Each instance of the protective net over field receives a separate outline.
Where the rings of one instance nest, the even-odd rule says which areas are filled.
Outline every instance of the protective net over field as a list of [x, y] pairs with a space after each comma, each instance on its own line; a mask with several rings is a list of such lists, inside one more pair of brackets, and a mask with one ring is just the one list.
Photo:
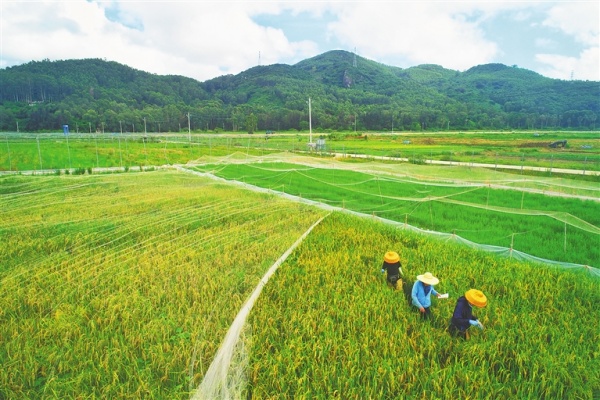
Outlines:
[[[600, 276], [600, 269], [588, 265], [550, 260], [534, 256], [508, 247], [480, 244], [470, 241], [455, 234], [439, 232], [419, 228], [409, 224], [378, 217], [373, 215], [348, 210], [344, 207], [335, 206], [270, 189], [261, 188], [249, 184], [222, 179], [211, 174], [200, 173], [183, 167], [177, 167], [184, 171], [210, 177], [214, 179], [239, 185], [252, 190], [276, 194], [293, 200], [311, 204], [329, 210], [336, 210], [351, 213], [363, 217], [376, 218], [382, 222], [394, 225], [404, 229], [409, 229], [424, 234], [467, 245], [472, 248], [494, 253], [501, 256], [505, 256], [523, 261], [527, 261], [567, 268], [583, 268], [596, 276]], [[546, 212], [485, 205], [486, 209], [498, 212], [525, 215], [542, 215], [550, 217], [570, 226], [577, 228], [595, 235], [600, 235], [600, 229], [593, 225], [570, 214], [561, 212]], [[445, 202], [455, 204], [467, 205], [471, 207], [484, 208], [481, 204], [460, 202], [449, 198], [439, 196], [428, 198], [406, 198], [392, 197], [396, 199], [407, 200], [416, 202], [431, 201]], [[449, 180], [445, 182], [438, 182], [437, 185], [451, 185], [455, 187], [463, 187], [467, 191], [482, 185], [477, 183], [454, 180]], [[231, 156], [220, 160], [223, 165], [240, 162], [245, 163], [249, 160], [241, 160]], [[582, 184], [581, 189], [592, 196], [598, 189], [597, 185], [588, 185]], [[322, 168], [329, 163], [330, 168], [338, 167], [340, 163], [335, 164], [331, 161], [319, 163], [318, 168]], [[270, 156], [269, 161], [276, 160], [281, 161], [286, 157], [278, 157]], [[259, 163], [252, 163], [253, 167], [260, 168], [260, 162], [264, 162], [265, 158], [261, 158]], [[295, 161], [302, 164], [307, 160], [294, 158]], [[306, 166], [310, 168], [316, 168], [315, 164]], [[599, 201], [597, 195], [590, 198]], [[394, 177], [389, 177], [390, 180], [398, 180]], [[356, 169], [354, 164], [348, 167]], [[350, 185], [357, 185], [360, 183], [353, 183]], [[290, 161], [288, 156], [286, 161]], [[558, 195], [558, 191], [553, 193]]]
[[[235, 399], [240, 397], [245, 388], [245, 368], [248, 362], [246, 352], [245, 321], [262, 289], [272, 274], [291, 252], [320, 221], [319, 220], [270, 268], [240, 311], [231, 326], [204, 378], [194, 395], [192, 399]], [[365, 218], [375, 219], [402, 229], [407, 229], [422, 234], [432, 236], [445, 241], [459, 243], [475, 249], [493, 253], [499, 256], [513, 258], [520, 261], [531, 262], [536, 262], [563, 268], [576, 269], [584, 268], [595, 277], [600, 277], [600, 270], [594, 267], [578, 264], [554, 261], [537, 257], [509, 248], [498, 246], [478, 244], [465, 239], [457, 235], [432, 231], [418, 228], [408, 224], [353, 211], [278, 191], [262, 188], [242, 182], [222, 179], [213, 175], [178, 167], [182, 171], [189, 173], [210, 177], [215, 180], [244, 187], [250, 190], [278, 195], [294, 201], [301, 202], [332, 211], [337, 210]], [[598, 234], [598, 228], [566, 213], [553, 213], [552, 217], [563, 222], [578, 226], [587, 231]], [[495, 211], [504, 212], [519, 212], [524, 210], [503, 209], [503, 207], [493, 207]], [[450, 203], [460, 203], [447, 198], [438, 198], [437, 201], [444, 201]], [[463, 185], [447, 182], [454, 186], [464, 186], [467, 191], [470, 185]]]
[[262, 156], [254, 156], [241, 153], [234, 153], [224, 157], [203, 157], [188, 165], [203, 164], [220, 164], [224, 166], [230, 164], [256, 164], [274, 162], [283, 162], [306, 166], [310, 168], [334, 169], [358, 171], [369, 174], [388, 175], [397, 179], [402, 177], [411, 182], [417, 181], [432, 184], [444, 184], [464, 186], [488, 186], [494, 188], [502, 188], [567, 197], [574, 196], [579, 198], [600, 201], [600, 186], [594, 181], [577, 181], [555, 177], [517, 175], [487, 168], [458, 166], [454, 167], [405, 163], [385, 163], [373, 161], [356, 163], [341, 162], [334, 158], [317, 158], [304, 156], [291, 153], [274, 153]]
[[244, 387], [244, 379], [246, 357], [243, 340], [239, 340], [245, 324], [246, 319], [265, 285], [278, 268], [304, 239], [324, 218], [323, 216], [309, 228], [269, 269], [262, 278], [235, 318], [200, 385], [192, 398], [205, 400], [212, 399], [238, 399]]

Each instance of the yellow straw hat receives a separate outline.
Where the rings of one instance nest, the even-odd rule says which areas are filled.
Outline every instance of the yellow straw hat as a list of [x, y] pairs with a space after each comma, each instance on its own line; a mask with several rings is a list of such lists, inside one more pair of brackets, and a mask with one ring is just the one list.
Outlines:
[[429, 272], [426, 272], [426, 273], [422, 275], [418, 275], [417, 278], [420, 281], [426, 284], [433, 285], [437, 285], [435, 284], [439, 283], [439, 279], [434, 276]]
[[400, 261], [399, 255], [395, 252], [393, 251], [389, 251], [385, 253], [384, 257], [384, 261], [387, 263], [391, 264], [396, 263]]
[[470, 289], [465, 293], [465, 297], [470, 304], [477, 307], [482, 308], [486, 306], [487, 304], [487, 299], [485, 295], [484, 295], [482, 291], [474, 289]]

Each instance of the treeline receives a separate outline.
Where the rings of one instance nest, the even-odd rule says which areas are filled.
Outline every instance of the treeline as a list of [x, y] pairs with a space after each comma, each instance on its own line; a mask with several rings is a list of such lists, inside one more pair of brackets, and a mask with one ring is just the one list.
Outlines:
[[431, 64], [405, 69], [383, 65], [344, 51], [332, 51], [291, 66], [282, 64], [255, 67], [236, 75], [228, 75], [202, 82], [187, 77], [154, 75], [113, 62], [98, 59], [33, 62], [0, 70], [0, 129], [4, 131], [56, 131], [69, 124], [71, 131], [94, 132], [151, 132], [204, 131], [305, 130], [309, 129], [308, 98], [312, 104], [312, 129], [323, 131], [421, 131], [491, 129], [498, 130], [527, 129], [570, 129], [595, 130], [600, 110], [600, 82], [553, 80], [524, 69], [496, 64], [478, 66], [464, 72], [451, 71]]

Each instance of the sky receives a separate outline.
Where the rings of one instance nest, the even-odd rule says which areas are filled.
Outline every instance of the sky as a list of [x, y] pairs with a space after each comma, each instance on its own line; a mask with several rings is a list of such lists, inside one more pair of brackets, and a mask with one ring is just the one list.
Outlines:
[[386, 65], [407, 68], [423, 64], [436, 64], [451, 70], [464, 71], [477, 65], [497, 63], [524, 68], [554, 79], [600, 81], [600, 0], [576, 1], [476, 1], [414, 0], [298, 1], [264, 0], [231, 1], [82, 0], [0, 0], [0, 69], [33, 61], [100, 58], [159, 75], [181, 75], [203, 81], [229, 74], [236, 74], [258, 65], [293, 64], [332, 50], [345, 50]]

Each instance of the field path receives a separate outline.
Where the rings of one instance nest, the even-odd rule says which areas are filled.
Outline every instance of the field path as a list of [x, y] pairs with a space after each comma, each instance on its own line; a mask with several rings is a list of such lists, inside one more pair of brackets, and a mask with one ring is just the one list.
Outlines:
[[[600, 171], [581, 170], [573, 169], [549, 168], [545, 167], [525, 166], [498, 164], [490, 164], [454, 161], [428, 160], [424, 160], [424, 164], [443, 165], [456, 166], [477, 167], [495, 169], [527, 170], [531, 171], [557, 173], [563, 174], [600, 176]], [[389, 161], [396, 161], [409, 162], [409, 158], [403, 158], [383, 156], [374, 156], [362, 154], [338, 153], [331, 153], [335, 157], [339, 157], [362, 158]]]

